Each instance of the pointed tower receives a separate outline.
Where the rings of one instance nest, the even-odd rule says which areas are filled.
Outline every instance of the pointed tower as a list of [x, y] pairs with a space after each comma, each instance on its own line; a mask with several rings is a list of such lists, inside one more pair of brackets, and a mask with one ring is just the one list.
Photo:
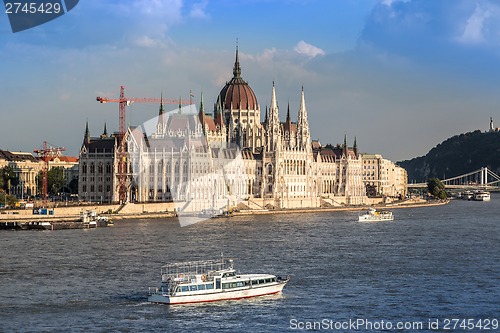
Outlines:
[[241, 69], [239, 61], [238, 48], [238, 46], [236, 46], [236, 50], [235, 63], [233, 69], [233, 77], [236, 78], [241, 78]]
[[268, 120], [268, 108], [266, 104], [265, 115], [264, 124], [267, 128]]
[[201, 92], [200, 102], [200, 106], [198, 116], [200, 122], [202, 126], [203, 132], [203, 134], [207, 135], [206, 134], [206, 126], [204, 109], [203, 100], [203, 92]]
[[285, 125], [285, 131], [288, 131], [291, 135], [291, 131], [292, 127], [291, 124], [290, 109], [290, 105], [288, 101], [287, 111], [287, 115]]
[[268, 148], [267, 146], [268, 151], [274, 151], [281, 148], [281, 135], [282, 137], [281, 128], [281, 124], [279, 118], [279, 110], [276, 98], [275, 88], [274, 81], [273, 82], [272, 91], [271, 102], [269, 110], [269, 117], [267, 126], [268, 138], [269, 136], [268, 143]]
[[164, 133], [166, 126], [165, 113], [163, 103], [163, 97], [161, 92], [161, 98], [160, 103], [158, 120], [157, 127], [157, 134], [159, 135]]
[[88, 120], [86, 123], [86, 127], [84, 135], [83, 145], [87, 145], [90, 144], [90, 134], [88, 124]]
[[293, 141], [292, 124], [290, 114], [290, 105], [288, 101], [286, 121], [283, 126], [284, 134], [284, 138], [285, 146], [292, 149], [294, 140]]
[[104, 129], [102, 134], [101, 135], [101, 139], [103, 139], [107, 138], [108, 134], [107, 136], [107, 127], [105, 122], [104, 127]]
[[344, 142], [342, 147], [343, 153], [343, 154], [347, 159], [348, 153], [348, 149], [347, 142], [346, 133], [344, 137]]
[[354, 141], [353, 148], [354, 154], [356, 155], [356, 159], [358, 157], [358, 153], [357, 140], [355, 136]]
[[302, 87], [301, 95], [301, 99], [299, 112], [297, 126], [297, 144], [300, 149], [309, 151], [311, 148], [310, 132], [309, 128], [307, 112], [305, 101], [304, 88]]

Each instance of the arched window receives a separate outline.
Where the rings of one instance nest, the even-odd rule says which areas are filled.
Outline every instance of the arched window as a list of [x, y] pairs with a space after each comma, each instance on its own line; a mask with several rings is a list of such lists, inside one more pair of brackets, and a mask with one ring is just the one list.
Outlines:
[[273, 168], [272, 164], [268, 164], [267, 168], [268, 174], [272, 174], [273, 170]]
[[90, 164], [90, 172], [91, 174], [95, 173], [95, 166], [93, 162]]
[[85, 163], [83, 163], [82, 168], [82, 173], [86, 174], [87, 172], [87, 164]]
[[158, 163], [158, 171], [161, 172], [163, 168], [163, 162], [161, 159]]

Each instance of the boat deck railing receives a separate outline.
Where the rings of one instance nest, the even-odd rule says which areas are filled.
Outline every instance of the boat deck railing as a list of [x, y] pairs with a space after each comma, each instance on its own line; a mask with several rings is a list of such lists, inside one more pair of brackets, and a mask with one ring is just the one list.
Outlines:
[[212, 277], [214, 272], [233, 268], [233, 260], [221, 258], [217, 260], [207, 260], [173, 263], [165, 265], [161, 267], [162, 282], [173, 281], [189, 281], [197, 275], [204, 275], [208, 279]]

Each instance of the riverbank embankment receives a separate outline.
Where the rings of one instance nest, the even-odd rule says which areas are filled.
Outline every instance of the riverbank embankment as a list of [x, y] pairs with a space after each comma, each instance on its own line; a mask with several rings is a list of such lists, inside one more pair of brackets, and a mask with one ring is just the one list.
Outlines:
[[[28, 210], [6, 210], [1, 212], [0, 217], [0, 221], [19, 222], [37, 222], [44, 221], [53, 223], [62, 222], [72, 222], [77, 220], [82, 212], [86, 210], [92, 210], [113, 220], [134, 219], [142, 219], [173, 218], [177, 216], [174, 209], [171, 206], [166, 208], [157, 203], [149, 204], [127, 204], [133, 206], [126, 209], [122, 206], [118, 205], [102, 205], [67, 207], [54, 208], [54, 215], [37, 215]], [[358, 206], [343, 206], [312, 208], [282, 209], [249, 209], [234, 211], [231, 215], [238, 216], [273, 214], [295, 214], [325, 212], [361, 211], [371, 207], [379, 209], [397, 209], [436, 206], [447, 204], [450, 201], [427, 201], [419, 199], [412, 199], [410, 200], [389, 204], [381, 204], [373, 206], [360, 205]]]

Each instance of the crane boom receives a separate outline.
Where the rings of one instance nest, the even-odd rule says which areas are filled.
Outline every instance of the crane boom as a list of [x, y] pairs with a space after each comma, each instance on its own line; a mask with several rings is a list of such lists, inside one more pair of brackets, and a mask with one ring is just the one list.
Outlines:
[[133, 103], [158, 103], [158, 104], [162, 102], [164, 104], [179, 104], [186, 105], [193, 104], [189, 101], [184, 101], [176, 99], [164, 98], [132, 98], [116, 99], [112, 99], [104, 97], [97, 97], [96, 100], [101, 103], [103, 104], [111, 102], [119, 102], [117, 103], [124, 102], [128, 104], [126, 105], [129, 105]]

